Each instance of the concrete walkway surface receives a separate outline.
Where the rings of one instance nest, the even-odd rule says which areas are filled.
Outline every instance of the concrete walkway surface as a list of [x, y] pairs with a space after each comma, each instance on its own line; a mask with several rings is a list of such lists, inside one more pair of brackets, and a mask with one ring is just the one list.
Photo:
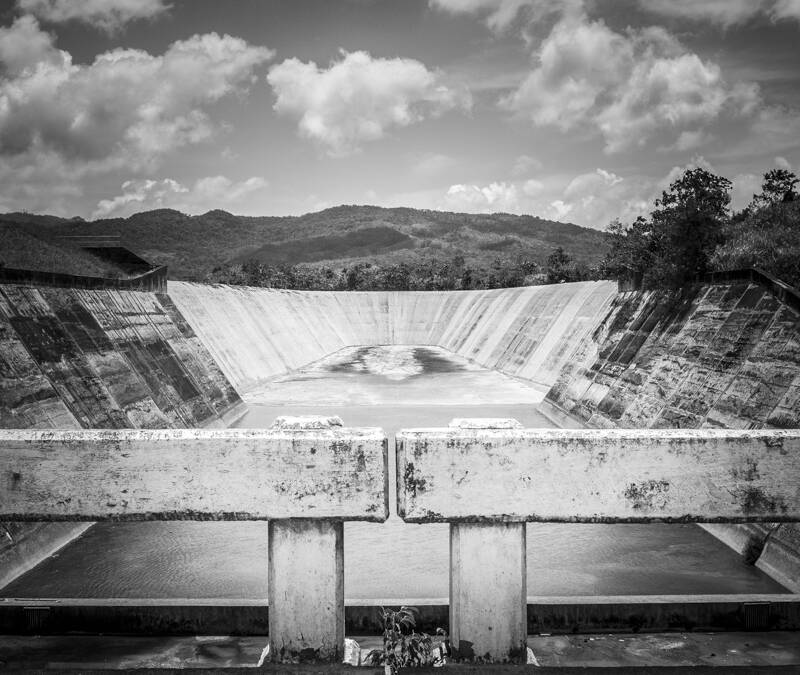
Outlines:
[[[615, 672], [638, 672], [645, 666], [644, 673], [679, 672], [688, 668], [693, 672], [725, 673], [730, 672], [800, 672], [800, 634], [795, 632], [727, 633], [697, 633], [619, 634], [531, 636], [528, 642], [542, 667], [450, 666], [461, 672], [579, 672], [601, 673], [612, 667]], [[145, 669], [178, 669], [189, 671], [194, 669], [257, 668], [267, 641], [265, 637], [193, 636], [189, 637], [71, 636], [0, 636], [0, 671], [21, 670], [82, 671]], [[322, 667], [304, 666], [283, 668], [269, 667], [267, 672], [308, 673], [353, 671], [347, 666]], [[380, 636], [356, 637], [364, 655], [381, 644]], [[360, 668], [359, 673], [383, 672], [381, 668]], [[427, 669], [408, 669], [414, 673], [443, 671]]]

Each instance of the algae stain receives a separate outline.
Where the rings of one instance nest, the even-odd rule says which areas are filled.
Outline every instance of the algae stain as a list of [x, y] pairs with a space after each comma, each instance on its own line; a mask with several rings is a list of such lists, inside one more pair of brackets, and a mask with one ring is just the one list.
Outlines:
[[669, 482], [664, 480], [647, 480], [637, 484], [633, 483], [629, 484], [624, 493], [625, 498], [632, 503], [632, 508], [636, 510], [643, 509], [647, 510], [656, 509], [663, 509], [666, 505], [668, 501], [668, 492], [670, 488]]
[[415, 468], [413, 463], [409, 462], [406, 466], [404, 473], [404, 484], [406, 493], [410, 493], [412, 497], [416, 497], [418, 492], [425, 492], [427, 485], [427, 481], [423, 478], [418, 478], [415, 474]]

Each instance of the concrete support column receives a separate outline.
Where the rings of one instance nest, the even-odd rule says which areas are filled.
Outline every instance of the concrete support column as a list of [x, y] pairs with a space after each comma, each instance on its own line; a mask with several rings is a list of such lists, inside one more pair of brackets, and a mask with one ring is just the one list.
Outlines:
[[526, 663], [527, 615], [526, 565], [526, 527], [524, 523], [450, 523], [450, 636], [452, 649], [458, 658]]
[[292, 660], [338, 662], [342, 659], [344, 647], [344, 563], [342, 522], [314, 520], [274, 520], [269, 522], [269, 577], [268, 582], [269, 604], [269, 629], [270, 659], [275, 662], [284, 662]]

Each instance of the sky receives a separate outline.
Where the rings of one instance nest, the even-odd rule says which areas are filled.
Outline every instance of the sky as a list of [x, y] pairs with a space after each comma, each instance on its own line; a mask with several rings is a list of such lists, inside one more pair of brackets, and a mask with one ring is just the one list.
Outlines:
[[743, 208], [758, 190], [764, 171], [778, 167], [798, 171], [800, 155], [800, 0], [254, 0], [0, 0], [0, 212], [23, 211], [89, 218], [121, 217], [163, 206], [196, 215], [217, 208], [244, 215], [297, 215], [341, 204], [369, 204], [471, 212], [530, 214], [604, 230], [614, 218], [626, 223], [649, 211], [653, 201], [686, 168], [701, 166], [733, 181], [733, 208]]

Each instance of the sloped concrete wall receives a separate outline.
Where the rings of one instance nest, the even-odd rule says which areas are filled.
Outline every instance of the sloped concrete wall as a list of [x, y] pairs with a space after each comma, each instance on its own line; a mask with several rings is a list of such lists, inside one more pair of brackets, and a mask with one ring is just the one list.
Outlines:
[[766, 288], [753, 284], [702, 285], [677, 292], [621, 293], [589, 341], [580, 346], [547, 397], [592, 427], [649, 427], [790, 428], [800, 427], [800, 319], [797, 312], [780, 302]]
[[167, 296], [127, 291], [79, 290], [0, 285], [0, 368], [4, 377], [0, 381], [0, 425], [7, 428], [46, 427], [73, 428], [145, 428], [225, 426], [225, 417], [241, 405], [241, 399]]
[[[593, 428], [691, 428], [714, 427], [735, 429], [800, 428], [800, 314], [777, 298], [767, 287], [752, 283], [704, 284], [673, 292], [655, 291], [620, 294], [588, 340], [580, 343], [546, 398]], [[794, 524], [704, 525], [710, 532], [741, 553], [755, 542], [766, 543], [756, 564], [793, 591], [800, 592], [800, 526]]]
[[[201, 342], [167, 296], [127, 291], [61, 289], [0, 284], [0, 428], [145, 428], [226, 426], [229, 418], [243, 411], [244, 405]], [[92, 523], [0, 523], [0, 587], [27, 570], [90, 527]]]
[[240, 393], [245, 393], [268, 379], [303, 366], [347, 346], [404, 344], [441, 346], [486, 367], [550, 387], [578, 344], [591, 333], [616, 296], [616, 284], [609, 282], [591, 282], [482, 291], [422, 292], [303, 292], [232, 286], [169, 282], [170, 296]]

